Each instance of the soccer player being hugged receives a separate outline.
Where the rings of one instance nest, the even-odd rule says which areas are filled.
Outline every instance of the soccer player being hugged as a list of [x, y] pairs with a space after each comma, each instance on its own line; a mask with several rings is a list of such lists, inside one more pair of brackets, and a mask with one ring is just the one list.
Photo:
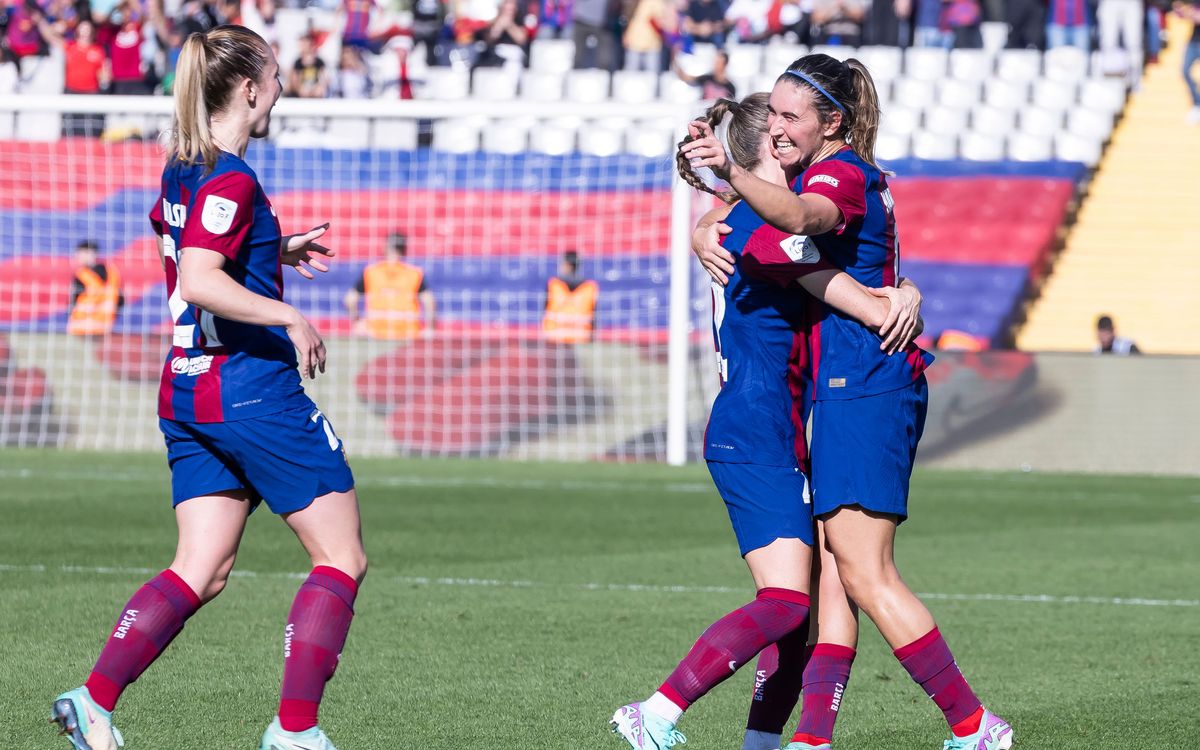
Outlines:
[[[808, 296], [800, 288], [786, 288], [777, 280], [797, 268], [804, 268], [803, 288], [875, 329], [886, 324], [892, 307], [883, 294], [875, 295], [845, 273], [822, 263], [801, 241], [768, 225], [734, 193], [704, 184], [684, 159], [678, 169], [688, 183], [716, 194], [733, 205], [724, 221], [733, 229], [724, 239], [724, 247], [737, 258], [725, 286], [713, 285], [713, 330], [721, 389], [713, 405], [705, 440], [705, 455], [711, 475], [727, 507], [739, 547], [757, 589], [756, 598], [708, 627], [680, 664], [650, 698], [617, 709], [610, 726], [636, 750], [670, 747], [684, 740], [675, 727], [689, 706], [773, 643], [779, 651], [803, 651], [807, 641], [813, 529], [806, 474], [808, 461], [804, 422], [809, 386], [805, 377]], [[767, 113], [766, 94], [754, 94], [741, 103], [721, 100], [705, 115], [708, 126], [726, 128], [733, 158], [752, 172], [785, 187], [785, 177], [764, 136]], [[907, 328], [907, 314], [920, 305], [915, 290], [891, 290], [897, 300], [909, 296], [910, 305], [898, 305], [894, 323]], [[787, 712], [794, 704], [800, 687], [796, 683]]]
[[172, 345], [163, 368], [158, 409], [172, 477], [172, 494], [178, 530], [177, 552], [170, 566], [139, 589], [127, 603], [84, 685], [61, 695], [53, 703], [52, 718], [77, 750], [113, 750], [121, 743], [110, 717], [121, 695], [181, 631], [186, 621], [223, 589], [232, 568], [248, 515], [260, 500], [283, 518], [311, 557], [313, 568], [294, 599], [286, 624], [282, 693], [277, 716], [263, 734], [261, 750], [332, 750], [333, 746], [317, 726], [317, 713], [326, 682], [332, 677], [350, 625], [356, 593], [367, 568], [354, 483], [341, 443], [327, 420], [302, 389], [301, 372], [311, 378], [326, 367], [326, 351], [320, 335], [298, 311], [282, 301], [283, 263], [310, 279], [332, 252], [315, 243], [328, 225], [294, 236], [283, 237], [272, 206], [244, 157], [249, 140], [268, 134], [271, 111], [281, 92], [278, 64], [266, 42], [244, 27], [223, 26], [187, 37], [179, 59], [175, 92], [175, 123], [160, 196], [149, 217], [159, 237], [174, 328]]
[[[820, 521], [823, 545], [831, 551], [846, 595], [874, 622], [902, 665], [942, 711], [952, 733], [945, 750], [1004, 750], [1012, 745], [1014, 731], [1007, 722], [986, 710], [967, 683], [929, 611], [902, 580], [893, 559], [895, 531], [907, 515], [909, 480], [926, 413], [928, 393], [924, 370], [933, 359], [913, 345], [891, 354], [874, 333], [825, 304], [818, 312], [810, 339], [814, 401], [811, 446], [814, 514]], [[873, 159], [880, 112], [873, 80], [863, 64], [818, 54], [797, 59], [777, 81], [770, 95], [769, 136], [792, 189], [766, 180], [737, 164], [706, 122], [689, 126], [694, 141], [683, 146], [680, 153], [698, 167], [708, 167], [727, 181], [756, 212], [775, 228], [810, 242], [822, 258], [870, 288], [897, 284], [899, 259], [893, 201], [885, 174]], [[798, 736], [793, 748], [829, 745], [833, 725], [828, 736]], [[843, 638], [847, 634], [819, 630], [818, 645]], [[849, 650], [839, 665], [829, 665], [841, 677], [849, 674]]]

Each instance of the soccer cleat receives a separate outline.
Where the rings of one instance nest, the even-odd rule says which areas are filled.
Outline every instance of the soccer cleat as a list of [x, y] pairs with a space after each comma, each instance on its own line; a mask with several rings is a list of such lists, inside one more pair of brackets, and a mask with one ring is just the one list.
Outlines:
[[124, 745], [122, 734], [111, 724], [111, 713], [105, 710], [95, 703], [86, 687], [80, 687], [58, 696], [53, 703], [50, 721], [59, 725], [60, 729], [59, 734], [65, 736], [76, 750], [116, 750]]
[[826, 743], [819, 745], [813, 745], [803, 742], [790, 742], [783, 750], [832, 750], [832, 746], [830, 744]]
[[1004, 720], [985, 709], [978, 732], [965, 737], [954, 736], [944, 743], [944, 750], [1009, 750], [1013, 744], [1014, 736], [1012, 727]]
[[610, 721], [611, 731], [627, 741], [633, 750], [667, 750], [678, 744], [686, 744], [686, 738], [675, 729], [675, 725], [652, 712], [643, 710], [643, 703], [633, 703], [617, 709]]
[[301, 732], [291, 732], [283, 730], [277, 716], [264, 732], [259, 750], [337, 750], [333, 744], [319, 727], [314, 727]]

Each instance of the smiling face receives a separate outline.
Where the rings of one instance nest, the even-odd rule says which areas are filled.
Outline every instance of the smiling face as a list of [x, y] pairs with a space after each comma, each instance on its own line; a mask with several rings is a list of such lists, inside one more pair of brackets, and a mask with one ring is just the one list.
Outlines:
[[256, 84], [255, 106], [251, 109], [250, 134], [252, 138], [263, 138], [269, 135], [271, 112], [282, 92], [281, 72], [277, 61], [273, 52], [269, 48], [266, 52], [267, 57], [262, 76]]
[[794, 84], [785, 77], [776, 83], [770, 95], [767, 127], [773, 153], [790, 177], [797, 175], [813, 163], [822, 152], [829, 149], [840, 127], [840, 115], [822, 124], [818, 110], [813, 105], [813, 97], [818, 95], [811, 88]]

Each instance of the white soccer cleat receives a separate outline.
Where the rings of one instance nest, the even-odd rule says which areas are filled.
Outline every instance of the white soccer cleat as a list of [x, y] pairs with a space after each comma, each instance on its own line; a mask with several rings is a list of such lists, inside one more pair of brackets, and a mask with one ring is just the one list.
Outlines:
[[646, 710], [641, 702], [623, 706], [616, 710], [610, 721], [610, 726], [613, 733], [623, 738], [633, 750], [668, 750], [678, 744], [686, 744], [686, 737], [676, 730], [674, 724], [652, 712]]
[[337, 750], [333, 744], [319, 727], [314, 726], [310, 729], [300, 732], [291, 732], [283, 730], [277, 716], [264, 732], [259, 750]]
[[50, 721], [57, 724], [60, 728], [59, 734], [65, 736], [76, 750], [117, 750], [124, 745], [122, 734], [112, 725], [110, 713], [99, 706], [91, 697], [86, 687], [80, 687], [60, 695], [53, 703]]

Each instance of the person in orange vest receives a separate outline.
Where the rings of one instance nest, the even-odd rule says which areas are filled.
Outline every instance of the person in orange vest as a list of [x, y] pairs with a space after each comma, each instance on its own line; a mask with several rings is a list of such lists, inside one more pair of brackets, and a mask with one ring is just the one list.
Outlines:
[[585, 279], [579, 275], [579, 257], [575, 250], [565, 252], [559, 267], [559, 275], [549, 279], [547, 286], [547, 297], [542, 326], [545, 337], [552, 341], [563, 343], [579, 343], [593, 340], [595, 332], [595, 314], [599, 288], [594, 280]]
[[76, 248], [74, 261], [75, 267], [71, 287], [67, 332], [72, 335], [101, 335], [111, 332], [118, 311], [125, 303], [120, 287], [120, 274], [114, 265], [100, 262], [96, 242], [83, 239]]
[[[387, 259], [368, 265], [354, 287], [347, 292], [344, 303], [356, 333], [379, 339], [410, 339], [422, 334], [430, 335], [435, 327], [436, 303], [426, 283], [422, 270], [404, 261], [407, 251], [407, 237], [401, 233], [394, 233], [389, 238]], [[360, 314], [360, 300], [365, 297], [365, 315]]]

